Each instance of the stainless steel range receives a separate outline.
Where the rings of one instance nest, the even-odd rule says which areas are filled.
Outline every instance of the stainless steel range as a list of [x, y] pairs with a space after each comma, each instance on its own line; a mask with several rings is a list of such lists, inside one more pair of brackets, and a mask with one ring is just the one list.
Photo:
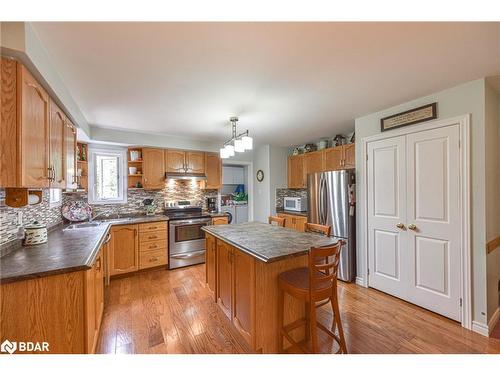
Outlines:
[[168, 206], [165, 210], [165, 214], [170, 218], [169, 225], [169, 269], [177, 268], [206, 262], [205, 261], [205, 233], [201, 228], [212, 223], [210, 215], [204, 213], [201, 207], [192, 204], [188, 201], [180, 201], [173, 205]]

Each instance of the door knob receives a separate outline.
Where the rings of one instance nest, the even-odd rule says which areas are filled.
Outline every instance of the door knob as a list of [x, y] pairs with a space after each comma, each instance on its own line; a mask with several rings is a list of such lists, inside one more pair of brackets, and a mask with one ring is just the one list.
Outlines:
[[400, 229], [404, 229], [405, 227], [406, 226], [402, 223], [398, 223], [397, 225], [396, 223], [396, 227]]
[[417, 228], [418, 227], [414, 224], [410, 224], [408, 227], [408, 229], [412, 230], [416, 230]]

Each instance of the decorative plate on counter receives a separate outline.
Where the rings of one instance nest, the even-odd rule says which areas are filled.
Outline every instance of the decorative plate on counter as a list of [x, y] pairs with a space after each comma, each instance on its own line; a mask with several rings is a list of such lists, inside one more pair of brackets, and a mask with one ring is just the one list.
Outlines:
[[74, 222], [84, 221], [90, 218], [92, 214], [92, 208], [87, 202], [83, 201], [73, 201], [63, 204], [61, 211], [62, 216], [68, 220]]

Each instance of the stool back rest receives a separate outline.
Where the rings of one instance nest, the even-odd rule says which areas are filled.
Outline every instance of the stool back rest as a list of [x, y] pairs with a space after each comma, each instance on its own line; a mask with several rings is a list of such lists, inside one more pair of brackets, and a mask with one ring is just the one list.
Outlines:
[[312, 247], [309, 252], [309, 264], [310, 292], [313, 293], [319, 283], [327, 285], [331, 283], [332, 286], [336, 285], [338, 266], [340, 261], [340, 257], [342, 246], [347, 242], [340, 240], [333, 245], [325, 247]]
[[305, 231], [308, 232], [319, 233], [328, 236], [330, 236], [331, 232], [331, 226], [323, 225], [319, 224], [307, 223], [305, 225]]
[[268, 219], [268, 223], [272, 225], [275, 225], [283, 227], [285, 226], [285, 218], [273, 216], [269, 216]]

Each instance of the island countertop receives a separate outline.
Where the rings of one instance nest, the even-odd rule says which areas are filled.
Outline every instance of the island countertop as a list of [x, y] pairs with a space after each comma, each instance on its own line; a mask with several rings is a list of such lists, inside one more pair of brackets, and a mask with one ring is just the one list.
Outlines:
[[318, 234], [301, 232], [291, 229], [258, 222], [250, 222], [246, 223], [211, 226], [206, 226], [201, 229], [212, 235], [261, 261], [268, 263], [290, 257], [299, 256], [307, 253], [312, 246], [317, 247], [330, 245], [336, 242], [336, 239]]

